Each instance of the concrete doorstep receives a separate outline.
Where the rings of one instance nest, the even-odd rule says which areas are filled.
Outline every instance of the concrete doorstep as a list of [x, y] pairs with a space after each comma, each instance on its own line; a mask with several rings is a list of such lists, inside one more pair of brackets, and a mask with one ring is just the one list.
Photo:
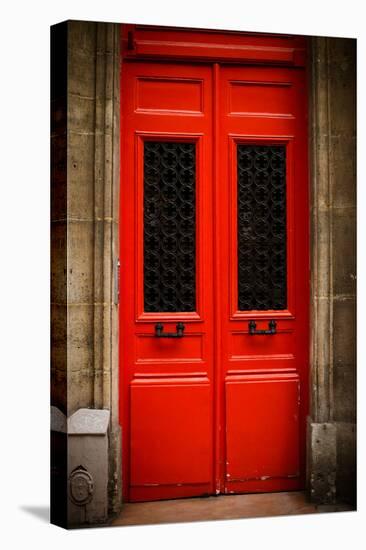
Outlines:
[[109, 524], [115, 526], [150, 525], [154, 524], [237, 519], [318, 513], [329, 512], [355, 511], [354, 507], [344, 504], [320, 506], [308, 502], [305, 492], [284, 492], [276, 493], [237, 495], [221, 495], [217, 497], [180, 499], [176, 500], [136, 503], [127, 503], [123, 505], [121, 513]]

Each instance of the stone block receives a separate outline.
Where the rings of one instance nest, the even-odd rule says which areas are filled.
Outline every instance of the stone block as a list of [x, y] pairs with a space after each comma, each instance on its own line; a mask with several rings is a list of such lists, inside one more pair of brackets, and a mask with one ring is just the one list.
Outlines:
[[329, 137], [327, 134], [327, 127], [322, 132], [315, 135], [312, 140], [312, 152], [313, 158], [312, 171], [312, 175], [314, 179], [314, 186], [312, 186], [310, 194], [311, 206], [316, 206], [316, 208], [323, 210], [329, 207], [329, 170], [328, 166], [329, 158]]
[[334, 299], [333, 308], [333, 351], [334, 357], [333, 359], [335, 367], [339, 365], [354, 365], [356, 362], [356, 311], [355, 298], [341, 299]]
[[356, 138], [351, 136], [349, 137], [342, 135], [331, 137], [330, 160], [329, 170], [332, 183], [333, 205], [338, 208], [352, 207], [356, 207]]
[[328, 97], [328, 84], [327, 61], [327, 47], [326, 40], [321, 37], [313, 37], [311, 40], [311, 63], [313, 72], [311, 82], [309, 78], [309, 87], [310, 105], [312, 113], [311, 122], [313, 135], [317, 136], [328, 134], [328, 113], [326, 108], [323, 107], [327, 105]]
[[346, 365], [334, 364], [333, 381], [334, 416], [335, 421], [355, 423], [356, 419], [356, 368], [354, 364]]
[[339, 501], [348, 503], [356, 506], [356, 492], [357, 494], [356, 479], [356, 427], [354, 423], [342, 422], [337, 422], [336, 426], [337, 432], [337, 497]]
[[94, 404], [94, 376], [91, 370], [68, 372], [67, 381], [67, 406], [68, 414], [71, 414], [81, 407], [92, 407]]
[[75, 94], [69, 94], [68, 99], [68, 130], [74, 132], [87, 133], [93, 133], [95, 128], [95, 103], [94, 98], [85, 97]]
[[333, 256], [334, 260], [333, 271], [333, 291], [335, 295], [349, 294], [354, 295], [356, 290], [356, 223], [355, 210], [352, 208], [338, 208], [333, 210]]
[[110, 413], [109, 410], [98, 410], [81, 408], [74, 413], [68, 418], [67, 425], [67, 431], [69, 435], [105, 435], [109, 424]]
[[[110, 415], [109, 410], [80, 409], [68, 418], [56, 407], [51, 406], [51, 478], [52, 522], [65, 527], [80, 527], [87, 524], [100, 523], [106, 523], [108, 516], [108, 469], [109, 465], [108, 448], [108, 431]], [[65, 513], [67, 507], [67, 518]]]
[[68, 371], [92, 371], [93, 359], [94, 335], [94, 305], [70, 305], [68, 308]]
[[68, 56], [68, 94], [78, 95], [87, 98], [95, 98], [95, 69], [96, 57], [95, 53], [96, 52], [78, 49], [75, 44], [69, 47]]
[[318, 299], [316, 302], [316, 310], [313, 309], [314, 320], [312, 322], [312, 336], [311, 361], [316, 374], [314, 378], [315, 385], [313, 392], [315, 397], [313, 406], [318, 408], [313, 411], [318, 421], [326, 421], [329, 417], [330, 402], [329, 387], [330, 368], [331, 358], [329, 342], [330, 310], [330, 306], [329, 299]]
[[108, 519], [108, 440], [109, 410], [84, 409], [77, 410], [68, 420], [68, 527], [99, 523], [106, 523]]
[[67, 245], [68, 253], [67, 262], [68, 260], [67, 271], [67, 296], [69, 304], [80, 304], [93, 303], [94, 299], [94, 226], [93, 222], [85, 221], [73, 221], [68, 224]]
[[336, 457], [336, 428], [334, 424], [330, 423], [313, 423], [309, 420], [308, 425], [308, 436], [307, 440], [308, 458], [308, 478], [311, 501], [321, 504], [327, 504], [334, 503], [336, 499], [336, 470], [337, 466]]
[[341, 136], [355, 136], [356, 94], [356, 40], [352, 39], [344, 39], [330, 38], [328, 42], [329, 68], [329, 86], [330, 126], [332, 135]]
[[68, 48], [77, 52], [81, 52], [85, 54], [94, 54], [96, 50], [97, 29], [100, 23], [85, 21], [68, 21]]
[[314, 256], [312, 268], [313, 274], [313, 282], [317, 297], [329, 297], [329, 287], [330, 269], [329, 258], [330, 236], [330, 213], [329, 209], [317, 211], [316, 225], [312, 227], [313, 234], [311, 246], [316, 250], [316, 256]]
[[92, 220], [94, 215], [94, 156], [95, 148], [94, 135], [90, 134], [75, 134], [71, 132], [68, 136], [68, 184], [67, 205], [69, 218], [80, 220]]

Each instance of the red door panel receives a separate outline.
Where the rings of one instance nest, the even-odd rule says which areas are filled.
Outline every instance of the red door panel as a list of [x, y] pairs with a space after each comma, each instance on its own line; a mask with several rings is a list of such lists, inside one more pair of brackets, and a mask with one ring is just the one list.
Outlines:
[[177, 77], [175, 78], [158, 78], [155, 76], [137, 78], [136, 101], [135, 107], [137, 112], [144, 113], [152, 112], [160, 113], [165, 112], [170, 114], [173, 112], [202, 114], [203, 107], [202, 103], [203, 99], [202, 80], [197, 80]]
[[[254, 338], [249, 334], [248, 329], [245, 323], [241, 322], [242, 329], [231, 333], [229, 344], [229, 354], [230, 360], [242, 360], [246, 361], [258, 359], [260, 360], [269, 359], [274, 360], [280, 356], [281, 359], [285, 358], [289, 359], [293, 359], [294, 347], [295, 344], [292, 332], [286, 326], [283, 322], [277, 320], [277, 331], [276, 338], [274, 339], [264, 337]], [[257, 325], [257, 330], [264, 330], [268, 328], [268, 321], [264, 320], [258, 320]]]
[[203, 378], [191, 379], [176, 379], [142, 380], [134, 381], [131, 385], [131, 500], [143, 500], [151, 496], [152, 491], [157, 491], [161, 488], [166, 491], [170, 488], [170, 497], [207, 493], [210, 491], [212, 476], [212, 438], [207, 435], [212, 433], [211, 395], [209, 380]]
[[[291, 88], [288, 83], [276, 82], [271, 81], [264, 85], [260, 82], [244, 81], [239, 80], [237, 81], [230, 81], [228, 92], [228, 112], [233, 115], [252, 115], [256, 113], [263, 115], [263, 111], [267, 114], [287, 116], [291, 114], [292, 110], [291, 99]], [[262, 108], [258, 103], [259, 95], [261, 98]]]
[[[157, 500], [210, 494], [297, 490], [305, 486], [305, 427], [308, 404], [308, 305], [309, 297], [306, 87], [304, 66], [297, 66], [288, 47], [287, 67], [264, 65], [272, 60], [267, 46], [279, 47], [278, 39], [255, 38], [255, 43], [266, 55], [258, 66], [214, 61], [215, 37], [193, 33], [212, 56], [202, 60], [196, 46], [190, 45], [190, 63], [184, 62], [177, 34], [170, 61], [143, 57], [164, 55], [142, 41], [143, 30], [139, 30], [135, 50], [128, 50], [128, 40], [123, 39], [124, 57], [121, 70], [120, 317], [120, 393], [123, 446], [123, 493], [125, 501]], [[252, 38], [235, 36], [233, 54], [238, 55]], [[302, 40], [295, 43], [303, 48]]]
[[250, 490], [268, 491], [272, 482], [279, 483], [299, 476], [299, 380], [296, 374], [291, 375], [273, 374], [269, 375], [250, 375], [229, 377], [226, 383], [227, 452], [226, 473], [227, 492], [240, 489], [240, 484], [249, 482]]
[[[137, 335], [136, 346], [136, 361], [139, 365], [141, 372], [142, 365], [149, 365], [151, 368], [155, 363], [158, 370], [162, 368], [162, 363], [182, 362], [187, 366], [188, 362], [194, 361], [199, 363], [203, 362], [203, 342], [202, 335], [198, 334], [185, 334], [184, 340], [166, 339], [157, 340], [152, 333], [146, 335], [142, 334]], [[173, 324], [173, 331], [176, 329]]]

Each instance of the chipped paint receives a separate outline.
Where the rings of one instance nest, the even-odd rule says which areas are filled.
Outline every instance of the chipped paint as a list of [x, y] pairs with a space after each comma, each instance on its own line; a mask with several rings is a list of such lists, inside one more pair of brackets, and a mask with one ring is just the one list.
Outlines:
[[255, 481], [263, 481], [280, 479], [295, 478], [299, 477], [299, 472], [298, 472], [294, 474], [285, 474], [282, 476], [274, 476], [268, 475], [256, 476], [245, 478], [234, 478], [230, 480], [230, 483], [244, 482]]

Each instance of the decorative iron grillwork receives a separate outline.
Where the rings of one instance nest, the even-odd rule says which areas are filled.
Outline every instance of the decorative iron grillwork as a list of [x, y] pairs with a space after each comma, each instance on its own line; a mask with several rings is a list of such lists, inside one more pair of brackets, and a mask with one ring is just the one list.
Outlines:
[[195, 311], [196, 301], [195, 268], [195, 176], [196, 154], [195, 144], [191, 143], [146, 141], [144, 145], [144, 311], [149, 312], [181, 312]]
[[237, 144], [238, 208], [238, 306], [240, 311], [259, 310], [286, 310], [287, 304], [286, 257], [286, 153], [285, 146], [264, 146]]

